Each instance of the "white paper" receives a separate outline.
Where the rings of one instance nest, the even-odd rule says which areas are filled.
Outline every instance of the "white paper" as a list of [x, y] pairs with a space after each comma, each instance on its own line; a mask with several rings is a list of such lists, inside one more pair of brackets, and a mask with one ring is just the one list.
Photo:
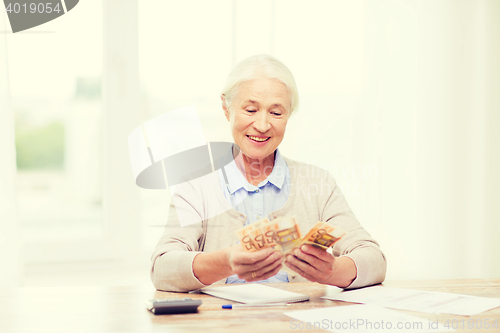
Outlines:
[[374, 304], [390, 308], [430, 313], [443, 313], [469, 316], [477, 314], [500, 306], [500, 299], [492, 298], [485, 298], [459, 294], [434, 292], [377, 286], [349, 291], [345, 291], [339, 294], [333, 295], [328, 295], [321, 298], [357, 303]]
[[430, 332], [451, 332], [455, 330], [451, 328], [449, 329], [436, 321], [425, 319], [391, 310], [375, 305], [348, 305], [344, 306], [340, 306], [285, 312], [283, 313], [292, 318], [289, 329], [295, 330], [306, 331], [312, 329], [324, 329], [333, 332], [351, 332], [355, 333], [374, 332], [417, 332], [421, 333]]
[[206, 287], [199, 290], [202, 292], [217, 297], [242, 303], [251, 304], [283, 303], [297, 302], [309, 300], [310, 297], [306, 295], [288, 291], [256, 283], [247, 283], [241, 284], [219, 286], [221, 287], [214, 286]]
[[335, 286], [327, 285], [325, 287], [325, 295], [326, 296], [322, 297], [328, 299], [329, 297], [333, 297], [343, 292], [345, 290], [343, 289]]

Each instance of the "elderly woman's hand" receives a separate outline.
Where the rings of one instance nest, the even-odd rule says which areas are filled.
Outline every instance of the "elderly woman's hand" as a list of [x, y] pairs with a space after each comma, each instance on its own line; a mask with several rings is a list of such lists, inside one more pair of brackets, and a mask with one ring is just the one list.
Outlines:
[[304, 245], [299, 249], [293, 250], [292, 254], [287, 255], [285, 264], [291, 269], [310, 281], [342, 287], [346, 287], [350, 285], [356, 277], [357, 271], [353, 261], [348, 257], [335, 257], [326, 251], [316, 247], [308, 245]]
[[282, 263], [284, 259], [281, 253], [270, 248], [261, 250], [256, 252], [246, 252], [240, 244], [229, 248], [228, 261], [233, 273], [237, 275], [240, 279], [243, 279], [248, 282], [263, 280], [275, 275], [279, 272]]

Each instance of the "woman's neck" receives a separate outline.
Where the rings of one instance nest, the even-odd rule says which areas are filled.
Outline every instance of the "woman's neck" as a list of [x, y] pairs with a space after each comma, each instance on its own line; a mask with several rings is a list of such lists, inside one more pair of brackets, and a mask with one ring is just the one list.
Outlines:
[[261, 182], [267, 178], [272, 171], [274, 166], [275, 156], [275, 152], [266, 157], [262, 159], [252, 159], [245, 155], [239, 150], [235, 147], [233, 150], [233, 155], [236, 165], [240, 171], [251, 185], [257, 186]]

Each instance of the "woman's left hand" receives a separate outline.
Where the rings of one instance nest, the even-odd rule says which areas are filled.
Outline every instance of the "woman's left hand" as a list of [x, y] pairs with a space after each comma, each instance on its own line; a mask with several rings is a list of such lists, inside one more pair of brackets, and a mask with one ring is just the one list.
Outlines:
[[325, 284], [335, 285], [341, 287], [348, 287], [356, 277], [356, 268], [353, 261], [347, 257], [341, 257], [337, 258], [328, 252], [319, 248], [309, 245], [304, 245], [299, 249], [294, 249], [292, 253], [286, 256], [286, 260], [285, 264], [291, 269], [310, 281]]

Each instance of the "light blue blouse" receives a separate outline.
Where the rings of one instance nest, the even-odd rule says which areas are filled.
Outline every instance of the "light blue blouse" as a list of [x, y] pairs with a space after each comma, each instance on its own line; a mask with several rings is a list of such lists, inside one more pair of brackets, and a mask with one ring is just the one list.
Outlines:
[[[278, 149], [276, 149], [274, 166], [270, 175], [263, 181], [256, 186], [249, 183], [238, 168], [234, 160], [225, 166], [223, 171], [219, 168], [219, 174], [220, 184], [225, 197], [234, 209], [241, 213], [245, 214], [247, 218], [245, 225], [252, 223], [265, 217], [269, 217], [270, 213], [279, 209], [284, 206], [288, 198], [290, 190], [290, 173], [287, 165], [284, 159], [281, 155]], [[268, 279], [257, 282], [288, 282], [287, 272], [281, 271], [278, 274]], [[237, 275], [229, 276], [226, 283], [244, 283], [244, 280], [239, 279]], [[232, 155], [232, 148], [230, 153]]]

